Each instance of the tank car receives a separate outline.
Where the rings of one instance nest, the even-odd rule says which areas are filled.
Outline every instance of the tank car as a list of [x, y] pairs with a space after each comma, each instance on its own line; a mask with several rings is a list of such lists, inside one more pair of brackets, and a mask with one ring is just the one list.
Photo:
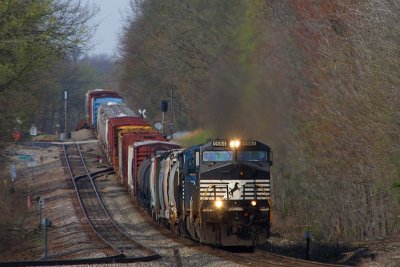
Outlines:
[[[135, 196], [139, 194], [139, 200], [143, 198], [139, 193], [139, 188], [144, 192], [152, 192], [150, 195], [151, 199], [155, 199], [155, 192], [159, 192], [155, 190], [156, 181], [160, 172], [159, 171], [159, 165], [153, 167], [153, 172], [150, 171], [149, 176], [150, 181], [146, 181], [142, 174], [142, 176], [138, 177], [139, 169], [143, 161], [153, 155], [153, 159], [157, 155], [162, 154], [173, 149], [181, 147], [180, 146], [171, 142], [154, 140], [147, 140], [149, 141], [138, 142], [134, 142], [129, 146], [128, 159], [128, 179], [127, 183], [129, 189]], [[152, 163], [158, 164], [158, 161], [153, 161]], [[150, 186], [148, 188], [144, 186]], [[151, 164], [148, 166], [151, 167]]]

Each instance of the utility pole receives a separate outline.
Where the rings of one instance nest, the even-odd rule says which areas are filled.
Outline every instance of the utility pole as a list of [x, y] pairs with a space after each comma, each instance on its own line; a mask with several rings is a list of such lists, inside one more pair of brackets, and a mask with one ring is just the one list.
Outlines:
[[310, 247], [311, 233], [309, 229], [307, 229], [305, 233], [306, 243], [305, 259], [308, 260], [309, 260], [310, 252]]
[[68, 96], [68, 92], [66, 89], [64, 92], [64, 129], [65, 137], [67, 137], [67, 104]]
[[[32, 159], [28, 162], [28, 166], [32, 168], [32, 180], [34, 188], [34, 192], [36, 196], [36, 188], [34, 176], [34, 169], [36, 164], [35, 162], [35, 158], [33, 157], [30, 158]], [[37, 135], [37, 129], [33, 124], [30, 129], [30, 135], [32, 138], [31, 143], [32, 148], [34, 144], [33, 137]]]
[[39, 226], [42, 222], [42, 213], [43, 207], [45, 203], [44, 199], [43, 197], [39, 197], [38, 199], [38, 203], [40, 215]]
[[171, 97], [170, 101], [171, 105], [171, 111], [170, 126], [170, 136], [172, 140], [173, 138], [173, 126], [174, 118], [174, 114], [173, 103], [174, 105], [173, 99], [174, 101], [173, 96], [173, 87], [171, 90]]
[[44, 256], [44, 260], [47, 260], [48, 258], [48, 228], [51, 227], [52, 227], [52, 221], [46, 218], [45, 217], [42, 221], [42, 224], [45, 229], [45, 234], [44, 238], [45, 246]]

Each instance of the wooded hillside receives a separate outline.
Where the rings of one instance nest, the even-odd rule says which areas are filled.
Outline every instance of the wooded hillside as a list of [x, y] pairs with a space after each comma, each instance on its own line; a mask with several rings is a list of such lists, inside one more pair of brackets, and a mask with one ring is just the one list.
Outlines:
[[0, 146], [12, 140], [11, 134], [15, 129], [24, 134], [35, 123], [41, 131], [52, 132], [56, 127], [54, 117], [62, 98], [62, 92], [61, 85], [67, 62], [73, 62], [87, 48], [95, 26], [90, 23], [90, 19], [96, 14], [97, 9], [83, 4], [83, 1], [61, 0], [29, 1], [23, 1], [3, 0], [0, 5], [0, 123], [1, 127], [0, 140]]
[[[85, 68], [84, 64], [77, 66], [74, 62], [87, 48], [95, 26], [91, 24], [90, 20], [96, 12], [96, 8], [85, 5], [80, 0], [31, 0], [27, 1], [1, 0], [0, 5], [0, 175], [0, 209], [2, 213], [0, 220], [0, 247], [9, 246], [11, 224], [18, 227], [23, 221], [26, 201], [23, 196], [28, 192], [17, 192], [8, 175], [9, 165], [6, 156], [11, 156], [13, 151], [6, 155], [5, 150], [14, 141], [12, 135], [13, 131], [19, 131], [23, 140], [29, 140], [29, 129], [34, 123], [42, 133], [53, 133], [62, 130], [60, 116], [63, 90], [69, 90], [72, 95], [76, 94], [76, 100], [83, 111], [84, 91], [78, 91], [85, 88], [75, 86], [83, 76], [83, 72], [88, 78], [91, 74], [89, 66]], [[71, 115], [79, 119], [79, 109], [71, 108]], [[71, 86], [70, 80], [76, 81]], [[78, 122], [74, 120], [73, 125]]]
[[120, 88], [133, 106], [147, 109], [152, 117], [156, 117], [161, 99], [168, 99], [172, 89], [176, 98], [174, 109], [180, 130], [201, 126], [215, 130], [217, 136], [241, 136], [257, 138], [270, 144], [275, 152], [273, 175], [274, 226], [281, 232], [303, 231], [306, 226], [310, 227], [315, 237], [325, 240], [345, 240], [379, 238], [398, 232], [400, 189], [394, 185], [399, 182], [400, 134], [399, 54], [400, 4], [392, 0], [354, 0], [263, 1], [222, 0], [218, 1], [190, 0], [132, 0], [132, 16], [126, 27], [121, 50], [122, 82]]

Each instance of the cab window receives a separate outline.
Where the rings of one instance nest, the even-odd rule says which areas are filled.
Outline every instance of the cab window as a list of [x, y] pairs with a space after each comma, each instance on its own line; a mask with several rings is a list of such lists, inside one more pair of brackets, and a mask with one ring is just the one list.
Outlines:
[[238, 151], [237, 157], [238, 161], [267, 161], [268, 157], [267, 156], [267, 152], [265, 151]]
[[204, 151], [203, 154], [203, 160], [204, 162], [208, 162], [213, 161], [211, 162], [222, 161], [231, 161], [233, 158], [233, 151]]

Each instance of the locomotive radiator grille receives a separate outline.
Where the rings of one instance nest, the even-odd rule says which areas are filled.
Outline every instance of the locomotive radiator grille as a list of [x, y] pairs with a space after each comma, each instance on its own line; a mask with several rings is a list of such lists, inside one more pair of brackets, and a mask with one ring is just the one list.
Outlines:
[[227, 199], [238, 200], [251, 200], [258, 199], [262, 200], [270, 197], [270, 183], [269, 179], [257, 180], [200, 180], [200, 199], [203, 200]]

